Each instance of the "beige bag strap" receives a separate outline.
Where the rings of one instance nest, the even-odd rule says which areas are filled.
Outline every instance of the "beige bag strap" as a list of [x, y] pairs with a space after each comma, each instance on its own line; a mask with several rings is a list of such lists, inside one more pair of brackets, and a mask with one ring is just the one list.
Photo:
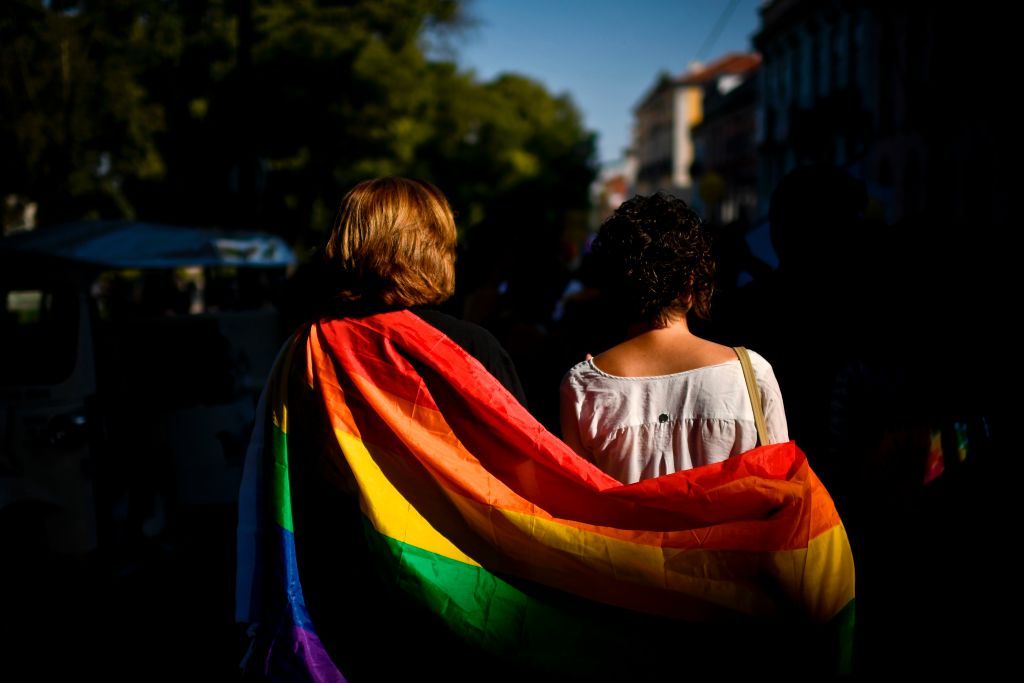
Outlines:
[[733, 347], [741, 364], [749, 398], [753, 411], [758, 437], [758, 444], [763, 446], [769, 444], [767, 429], [755, 376], [748, 352], [744, 347]]

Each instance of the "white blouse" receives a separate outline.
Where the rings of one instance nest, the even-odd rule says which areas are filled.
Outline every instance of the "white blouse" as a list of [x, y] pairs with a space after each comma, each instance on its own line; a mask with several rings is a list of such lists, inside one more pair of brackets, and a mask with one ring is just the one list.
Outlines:
[[[561, 385], [561, 426], [565, 442], [605, 472], [627, 484], [719, 461], [754, 448], [757, 444], [757, 431], [740, 363], [737, 359], [669, 375], [642, 377], [620, 377], [603, 372], [590, 360], [579, 363], [566, 374]], [[751, 351], [750, 356], [759, 387], [770, 443], [788, 442], [788, 430], [781, 393], [771, 365], [760, 355]]]

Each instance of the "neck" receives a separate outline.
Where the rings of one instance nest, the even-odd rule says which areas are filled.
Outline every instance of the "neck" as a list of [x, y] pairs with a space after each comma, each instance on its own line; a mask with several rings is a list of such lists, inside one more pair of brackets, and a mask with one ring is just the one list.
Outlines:
[[634, 338], [643, 335], [647, 335], [652, 338], [692, 337], [693, 335], [688, 326], [686, 315], [682, 314], [669, 317], [662, 325], [648, 322], [631, 324], [627, 330], [627, 338]]
[[735, 359], [735, 353], [729, 348], [700, 338], [690, 331], [685, 315], [680, 314], [669, 319], [662, 325], [633, 325], [629, 331], [631, 336], [625, 341], [597, 356], [593, 361], [600, 370], [612, 375], [631, 377], [645, 377], [671, 374]]

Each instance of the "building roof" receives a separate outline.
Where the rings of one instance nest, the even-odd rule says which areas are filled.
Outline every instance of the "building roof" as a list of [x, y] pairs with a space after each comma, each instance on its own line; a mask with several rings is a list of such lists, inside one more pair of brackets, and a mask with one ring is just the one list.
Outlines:
[[707, 65], [694, 68], [678, 77], [675, 81], [676, 84], [685, 86], [694, 85], [701, 85], [720, 76], [734, 74], [743, 75], [759, 67], [761, 63], [761, 56], [756, 53], [730, 53]]
[[658, 94], [667, 89], [679, 87], [702, 85], [707, 82], [720, 76], [734, 74], [740, 75], [745, 74], [759, 67], [762, 59], [758, 53], [729, 53], [707, 65], [695, 66], [680, 76], [673, 78], [663, 73], [655, 83], [643, 96], [634, 107], [634, 112], [641, 110]]

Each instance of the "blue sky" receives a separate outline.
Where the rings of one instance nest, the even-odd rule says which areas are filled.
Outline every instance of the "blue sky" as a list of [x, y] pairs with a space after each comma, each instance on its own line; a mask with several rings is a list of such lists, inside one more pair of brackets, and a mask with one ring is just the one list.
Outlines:
[[[599, 159], [604, 162], [618, 158], [629, 140], [633, 106], [663, 70], [675, 74], [683, 72], [704, 44], [731, 1], [718, 0], [473, 0], [468, 8], [479, 23], [455, 41], [460, 64], [487, 80], [502, 72], [516, 72], [535, 78], [557, 93], [568, 92], [583, 113], [587, 127], [599, 133]], [[735, 6], [725, 26], [700, 61], [707, 63], [727, 52], [750, 49], [750, 36], [758, 29], [760, 0], [735, 0]]]

